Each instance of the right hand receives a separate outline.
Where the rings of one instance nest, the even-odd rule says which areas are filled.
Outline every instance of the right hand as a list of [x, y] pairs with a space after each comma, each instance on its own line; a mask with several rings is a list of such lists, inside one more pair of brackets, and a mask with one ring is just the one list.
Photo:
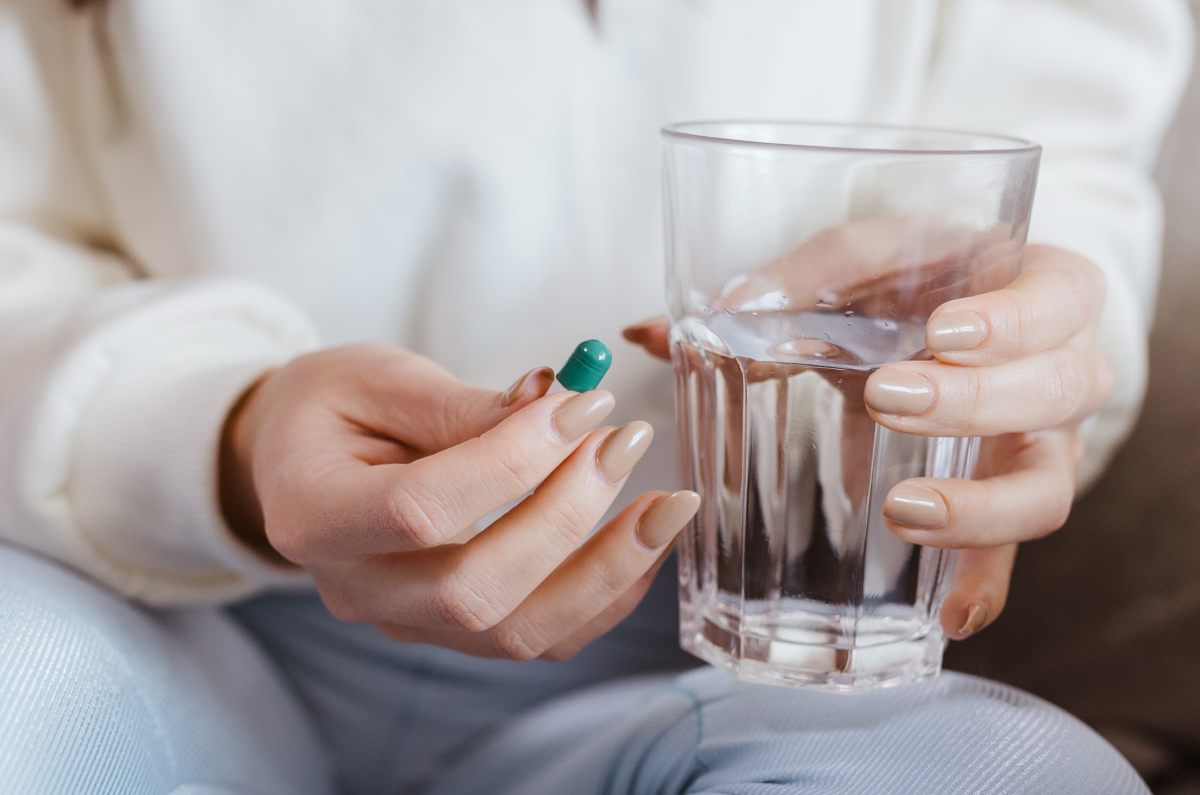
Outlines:
[[[639, 420], [617, 428], [599, 426], [615, 405], [612, 395], [604, 390], [543, 396], [553, 377], [547, 367], [529, 372], [503, 394], [466, 386], [430, 360], [399, 348], [364, 344], [305, 355], [262, 378], [229, 414], [222, 443], [221, 503], [236, 533], [264, 554], [275, 554], [309, 571], [328, 610], [341, 620], [370, 623], [395, 640], [433, 644], [477, 655], [515, 659], [565, 659], [614, 626], [640, 602], [679, 531], [696, 511], [700, 498], [692, 492], [645, 493], [590, 537], [651, 441], [652, 428]], [[476, 523], [536, 488], [533, 493], [479, 534], [456, 544]]]

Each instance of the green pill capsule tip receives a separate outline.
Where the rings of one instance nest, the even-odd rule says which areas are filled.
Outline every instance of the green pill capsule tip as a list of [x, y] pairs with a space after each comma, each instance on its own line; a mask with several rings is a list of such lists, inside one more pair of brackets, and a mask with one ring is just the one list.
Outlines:
[[565, 389], [578, 392], [585, 392], [596, 388], [609, 370], [612, 361], [611, 352], [605, 343], [594, 338], [580, 343], [574, 350], [564, 365], [558, 372], [556, 378]]

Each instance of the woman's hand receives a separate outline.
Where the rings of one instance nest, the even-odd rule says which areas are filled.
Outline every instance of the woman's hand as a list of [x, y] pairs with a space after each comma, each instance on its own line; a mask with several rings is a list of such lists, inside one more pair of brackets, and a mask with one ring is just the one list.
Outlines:
[[[915, 478], [895, 485], [882, 507], [888, 524], [899, 537], [922, 546], [962, 548], [955, 583], [941, 613], [942, 624], [949, 637], [961, 640], [993, 622], [1004, 607], [1017, 543], [1046, 535], [1065, 523], [1074, 495], [1074, 476], [1082, 448], [1077, 436], [1077, 424], [1101, 405], [1110, 390], [1113, 375], [1097, 346], [1097, 328], [1104, 298], [1103, 274], [1083, 257], [1049, 246], [1027, 246], [1024, 269], [1006, 288], [946, 302], [932, 313], [926, 327], [926, 345], [935, 360], [898, 362], [882, 367], [869, 378], [864, 398], [872, 419], [896, 431], [929, 436], [984, 436], [977, 480]], [[665, 321], [654, 320], [626, 330], [626, 337], [662, 357], [668, 356]]]
[[[617, 428], [599, 426], [615, 405], [608, 391], [544, 395], [554, 376], [547, 367], [529, 372], [503, 394], [465, 386], [427, 358], [386, 346], [353, 346], [303, 356], [263, 378], [229, 415], [222, 447], [222, 503], [233, 527], [249, 544], [309, 570], [329, 611], [342, 620], [371, 623], [397, 640], [430, 643], [487, 657], [565, 659], [618, 623], [642, 598], [678, 532], [699, 506], [693, 492], [645, 493], [589, 538], [650, 443], [653, 429], [639, 420]], [[457, 544], [479, 521], [537, 489], [478, 535]]]

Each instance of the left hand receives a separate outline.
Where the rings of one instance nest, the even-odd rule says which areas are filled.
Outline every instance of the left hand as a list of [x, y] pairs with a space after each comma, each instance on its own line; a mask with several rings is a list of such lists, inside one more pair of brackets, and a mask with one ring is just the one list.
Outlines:
[[[1103, 403], [1111, 388], [1113, 373], [1098, 348], [1097, 331], [1104, 300], [1104, 274], [1080, 255], [1052, 246], [1027, 246], [1023, 272], [1006, 288], [944, 303], [932, 312], [926, 327], [926, 346], [935, 358], [931, 361], [900, 361], [883, 366], [869, 378], [864, 399], [874, 421], [900, 432], [929, 436], [983, 436], [977, 480], [913, 478], [896, 485], [887, 496], [882, 512], [895, 535], [919, 545], [961, 549], [955, 582], [940, 615], [948, 637], [962, 640], [989, 625], [1004, 608], [1017, 544], [1049, 534], [1064, 524], [1074, 498], [1075, 472], [1083, 451], [1077, 425]], [[666, 321], [657, 318], [625, 330], [626, 338], [662, 358], [669, 358]]]

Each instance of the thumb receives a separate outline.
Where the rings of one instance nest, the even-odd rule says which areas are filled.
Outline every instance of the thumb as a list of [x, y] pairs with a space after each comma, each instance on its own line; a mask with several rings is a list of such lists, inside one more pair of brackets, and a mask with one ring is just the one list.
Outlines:
[[484, 433], [510, 414], [542, 396], [553, 382], [554, 374], [547, 366], [525, 372], [504, 392], [482, 389], [462, 382], [447, 370], [429, 358], [394, 346], [367, 345], [348, 347], [316, 354], [334, 370], [326, 376], [340, 385], [338, 403], [332, 407], [338, 415], [372, 435], [397, 443], [411, 452], [426, 454], [442, 450]]
[[626, 328], [622, 332], [623, 337], [630, 342], [643, 347], [647, 352], [656, 357], [665, 360], [670, 359], [667, 319], [661, 316], [656, 316]]
[[442, 450], [483, 434], [511, 414], [544, 395], [554, 381], [554, 371], [548, 367], [539, 367], [522, 374], [506, 390], [499, 392], [478, 388], [450, 378], [431, 385], [435, 393], [441, 393], [436, 404], [439, 408], [437, 415], [427, 417], [419, 434], [413, 441], [417, 447], [429, 452]]

